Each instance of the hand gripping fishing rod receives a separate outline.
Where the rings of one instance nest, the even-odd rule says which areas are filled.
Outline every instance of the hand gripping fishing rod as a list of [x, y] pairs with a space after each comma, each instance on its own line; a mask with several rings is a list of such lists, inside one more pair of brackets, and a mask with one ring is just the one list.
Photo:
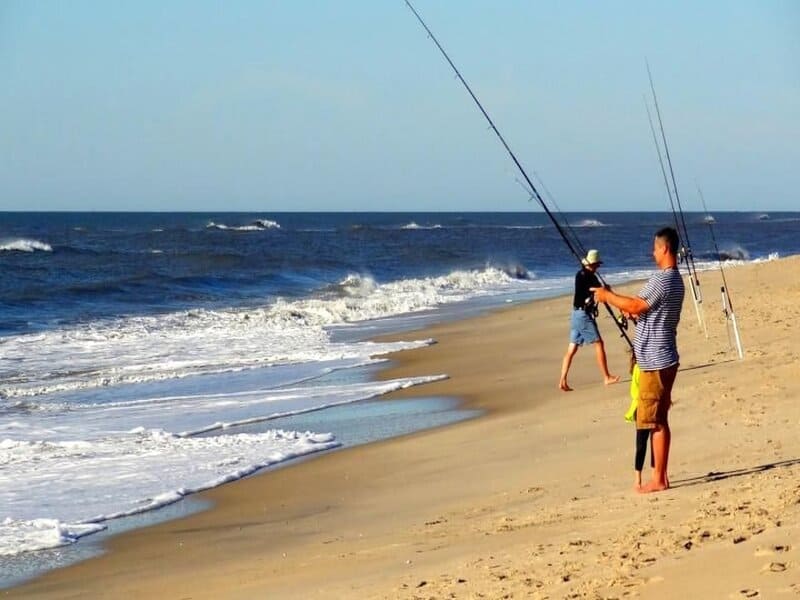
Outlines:
[[698, 184], [697, 188], [706, 216], [706, 220], [717, 257], [722, 281], [721, 292], [722, 304], [722, 308], [726, 321], [726, 330], [728, 333], [728, 340], [730, 346], [730, 331], [727, 326], [728, 321], [731, 324], [734, 334], [737, 352], [740, 360], [744, 358], [742, 346], [735, 314], [733, 309], [728, 287], [723, 269], [721, 256], [714, 232], [713, 225], [713, 219], [709, 215], [702, 191]]
[[[664, 152], [672, 181], [672, 190], [669, 184], [661, 153], [649, 109], [645, 100], [649, 121], [668, 195], [678, 233], [684, 243], [679, 252], [680, 256], [687, 267], [694, 305], [699, 323], [704, 332], [706, 338], [708, 338], [708, 333], [703, 314], [702, 305], [702, 295], [689, 239], [688, 232], [681, 204], [665, 133], [652, 76], [649, 65], [646, 60], [646, 66], [651, 90], [664, 148]], [[675, 204], [672, 197], [674, 191]], [[678, 211], [674, 210], [677, 203]], [[680, 225], [678, 220], [680, 214]]]
[[[437, 47], [469, 94], [483, 115], [509, 155], [524, 179], [532, 195], [538, 202], [558, 232], [570, 251], [578, 261], [582, 269], [583, 265], [582, 257], [575, 246], [567, 236], [563, 228], [550, 210], [513, 152], [476, 96], [447, 53], [410, 2], [405, 0], [406, 4]], [[609, 306], [604, 304], [619, 330], [621, 336], [632, 349], [633, 345], [622, 324], [615, 316]]]

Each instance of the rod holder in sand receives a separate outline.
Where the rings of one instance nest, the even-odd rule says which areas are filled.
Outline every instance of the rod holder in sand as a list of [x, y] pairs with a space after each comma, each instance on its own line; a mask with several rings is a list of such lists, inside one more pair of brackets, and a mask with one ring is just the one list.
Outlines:
[[738, 326], [735, 315], [728, 301], [728, 295], [726, 292], [724, 285], [721, 289], [723, 311], [726, 319], [726, 331], [728, 332], [729, 344], [730, 346], [730, 332], [728, 329], [728, 322], [733, 330], [737, 353], [740, 360], [744, 358], [743, 350], [740, 337]]
[[699, 325], [702, 329], [705, 337], [708, 340], [709, 336], [704, 317], [702, 305], [702, 297], [698, 281], [693, 278], [690, 273], [689, 278], [693, 301]]

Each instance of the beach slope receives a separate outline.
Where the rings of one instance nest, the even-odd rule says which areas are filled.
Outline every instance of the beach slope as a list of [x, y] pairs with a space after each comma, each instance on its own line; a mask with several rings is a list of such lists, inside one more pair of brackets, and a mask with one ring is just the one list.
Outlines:
[[[398, 354], [382, 377], [447, 373], [449, 379], [400, 392], [393, 397], [420, 395], [457, 396], [468, 406], [485, 411], [482, 417], [443, 428], [328, 454], [204, 493], [215, 507], [198, 515], [119, 535], [109, 543], [108, 553], [4, 592], [8, 598], [536, 598], [775, 598], [800, 596], [800, 503], [800, 412], [795, 401], [800, 393], [797, 306], [800, 295], [800, 258], [794, 257], [726, 270], [747, 356], [740, 362], [730, 346], [719, 301], [719, 273], [701, 273], [709, 338], [703, 336], [688, 293], [678, 337], [682, 359], [671, 416], [673, 448], [670, 458], [671, 490], [643, 496], [632, 491], [634, 430], [622, 417], [628, 405], [628, 382], [604, 387], [591, 350], [578, 352], [570, 379], [574, 392], [557, 391], [558, 374], [567, 339], [569, 299], [534, 302], [400, 336], [408, 339], [435, 338], [436, 345]], [[625, 346], [607, 315], [598, 321], [605, 336], [611, 370], [628, 378]], [[636, 293], [638, 284], [623, 287], [623, 293]]]

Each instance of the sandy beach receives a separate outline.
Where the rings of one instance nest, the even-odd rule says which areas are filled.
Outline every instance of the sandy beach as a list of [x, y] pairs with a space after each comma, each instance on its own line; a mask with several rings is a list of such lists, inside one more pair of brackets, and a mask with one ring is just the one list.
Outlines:
[[[600, 318], [612, 372], [623, 375], [622, 384], [603, 386], [592, 352], [583, 349], [576, 357], [570, 377], [573, 393], [557, 390], [558, 374], [568, 335], [569, 299], [561, 298], [512, 306], [481, 316], [402, 335], [403, 339], [435, 338], [434, 346], [398, 354], [382, 377], [447, 374], [450, 378], [391, 396], [453, 396], [486, 412], [482, 417], [435, 430], [327, 454], [203, 493], [215, 507], [190, 517], [123, 534], [111, 540], [106, 555], [53, 572], [2, 594], [9, 598], [606, 598], [800, 598], [800, 413], [795, 402], [800, 391], [797, 304], [800, 294], [800, 256], [726, 269], [746, 354], [742, 362], [731, 349], [719, 300], [720, 272], [701, 273], [709, 338], [698, 325], [688, 291], [679, 332], [681, 364], [673, 395], [670, 491], [642, 496], [633, 491], [634, 428], [622, 418], [629, 402], [626, 348], [606, 314]], [[619, 288], [634, 295], [638, 283]]]

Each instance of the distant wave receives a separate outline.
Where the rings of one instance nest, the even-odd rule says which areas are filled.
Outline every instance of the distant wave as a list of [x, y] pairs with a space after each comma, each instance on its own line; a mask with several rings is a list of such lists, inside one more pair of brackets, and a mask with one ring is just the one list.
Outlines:
[[718, 258], [725, 261], [730, 260], [750, 260], [750, 255], [748, 251], [740, 246], [730, 246], [719, 250]]
[[[530, 272], [526, 267], [518, 263], [512, 263], [514, 264], [496, 265], [497, 268], [511, 278], [517, 280], [529, 281], [534, 279], [535, 275]], [[487, 265], [487, 268], [492, 268], [492, 265]]]
[[776, 217], [771, 217], [767, 219], [762, 220], [772, 224], [778, 224], [793, 223], [800, 222], [800, 218], [794, 217], [782, 217], [774, 218]]
[[52, 252], [52, 248], [49, 244], [35, 240], [21, 238], [19, 239], [10, 240], [0, 242], [0, 251], [9, 251], [32, 252], [37, 251]]
[[543, 225], [501, 225], [499, 226], [494, 226], [495, 228], [506, 229], [531, 230], [536, 229], [543, 229], [547, 226]]
[[708, 214], [710, 215], [705, 215], [702, 219], [704, 223], [710, 224], [714, 224], [716, 222], [715, 218], [712, 215]]
[[445, 228], [440, 224], [421, 225], [414, 221], [411, 221], [403, 225], [393, 224], [369, 224], [355, 223], [350, 225], [346, 229], [353, 232], [362, 231], [394, 231], [399, 229], [402, 230], [435, 230]]
[[253, 225], [260, 227], [264, 229], [280, 228], [281, 227], [279, 223], [275, 221], [271, 220], [263, 219], [253, 221]]
[[[441, 224], [437, 223], [429, 224], [420, 224], [415, 221], [411, 221], [402, 225], [391, 225], [387, 224], [381, 225], [359, 224], [352, 224], [347, 228], [351, 231], [374, 230], [382, 231], [403, 230], [440, 230], [438, 229], [451, 230], [456, 229], [460, 230], [467, 229], [471, 230], [480, 229], [497, 229], [536, 230], [548, 227], [547, 225], [513, 225], [482, 223], [470, 223], [461, 221], [463, 222], [455, 223]], [[596, 220], [595, 222], [583, 226], [603, 226], [605, 225]]]
[[715, 270], [719, 268], [719, 261], [725, 262], [725, 268], [735, 267], [748, 264], [774, 261], [780, 259], [780, 253], [776, 252], [769, 253], [766, 257], [761, 257], [751, 258], [750, 253], [745, 249], [738, 246], [720, 249], [719, 254], [713, 252], [700, 255], [696, 264], [697, 269], [701, 271]]
[[766, 213], [761, 213], [757, 215], [756, 214], [756, 219], [760, 221], [770, 220], [770, 215]]
[[696, 255], [695, 260], [699, 262], [708, 263], [705, 268], [716, 268], [718, 261], [729, 262], [745, 262], [751, 259], [746, 251], [731, 250], [733, 251], [720, 250], [719, 253], [715, 252], [707, 252]]
[[400, 227], [405, 230], [419, 229], [424, 230], [441, 229], [442, 225], [438, 224], [430, 225], [420, 225], [413, 221], [412, 221]]
[[211, 221], [206, 226], [207, 229], [223, 230], [244, 232], [261, 231], [272, 229], [280, 229], [281, 227], [279, 223], [272, 220], [260, 219], [245, 225], [235, 226], [218, 223]]
[[596, 219], [584, 219], [573, 224], [574, 227], [605, 227], [606, 224]]

